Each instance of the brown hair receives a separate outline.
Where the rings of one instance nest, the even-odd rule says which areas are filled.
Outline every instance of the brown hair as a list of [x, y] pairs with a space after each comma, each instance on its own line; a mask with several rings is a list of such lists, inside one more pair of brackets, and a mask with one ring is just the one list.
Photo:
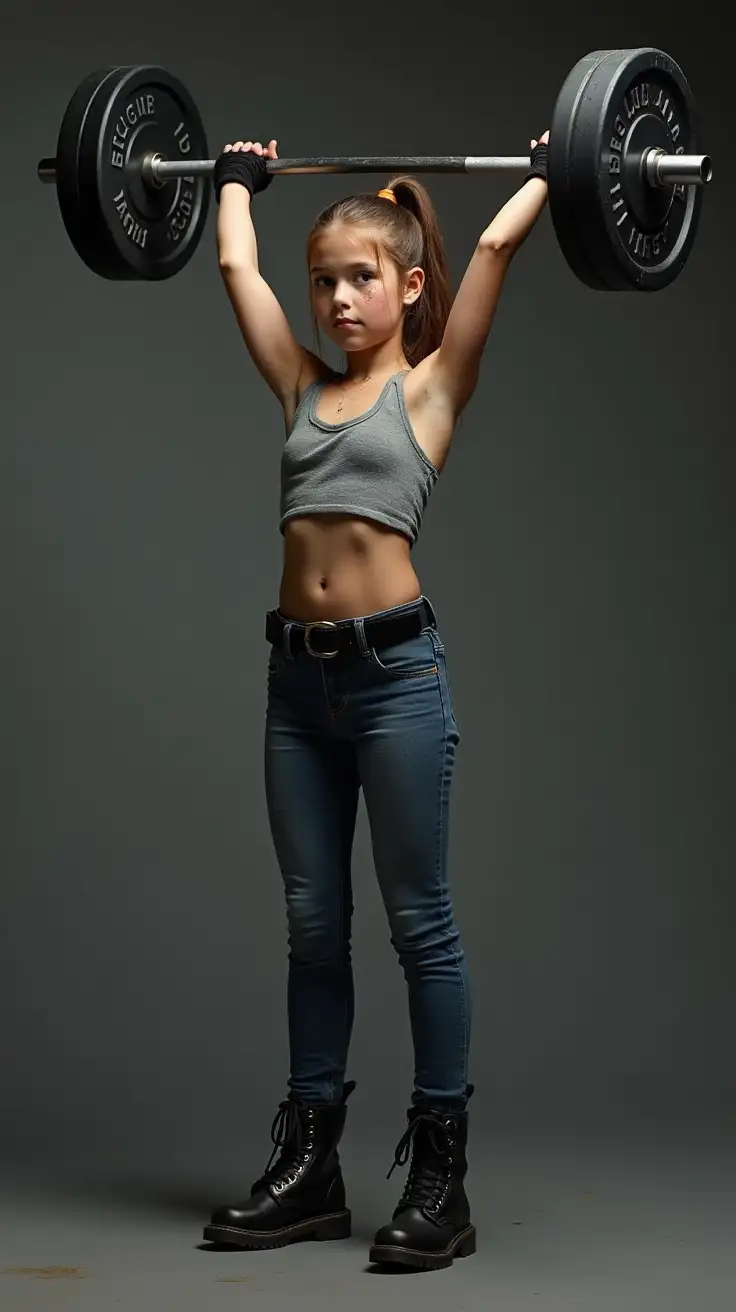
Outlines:
[[[402, 343], [407, 362], [413, 367], [440, 346], [451, 302], [447, 259], [441, 230], [432, 200], [423, 185], [411, 176], [399, 175], [386, 185], [395, 193], [396, 205], [389, 199], [370, 193], [354, 195], [332, 203], [317, 218], [308, 239], [307, 251], [323, 229], [338, 222], [370, 227], [379, 233], [378, 243], [402, 274], [414, 267], [421, 267], [426, 275], [423, 289], [417, 300], [407, 307], [403, 320]], [[379, 264], [381, 251], [377, 249]]]

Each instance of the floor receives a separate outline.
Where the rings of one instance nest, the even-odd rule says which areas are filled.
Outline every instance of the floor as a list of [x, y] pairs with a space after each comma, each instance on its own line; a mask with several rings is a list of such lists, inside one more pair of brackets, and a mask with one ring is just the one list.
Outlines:
[[475, 1145], [468, 1184], [478, 1235], [478, 1253], [441, 1272], [387, 1274], [368, 1267], [367, 1248], [373, 1232], [388, 1216], [404, 1176], [397, 1170], [386, 1182], [391, 1156], [383, 1163], [372, 1145], [345, 1145], [343, 1157], [353, 1215], [353, 1237], [333, 1243], [306, 1243], [262, 1254], [216, 1250], [202, 1244], [201, 1228], [213, 1204], [243, 1196], [243, 1179], [224, 1158], [203, 1165], [104, 1168], [59, 1162], [41, 1168], [17, 1165], [4, 1175], [0, 1197], [0, 1309], [4, 1312], [33, 1312], [43, 1309], [197, 1312], [247, 1307], [250, 1312], [289, 1310], [324, 1312], [325, 1307], [415, 1311], [571, 1312], [733, 1312], [736, 1302], [736, 1135], [661, 1134], [550, 1137], [507, 1134]]

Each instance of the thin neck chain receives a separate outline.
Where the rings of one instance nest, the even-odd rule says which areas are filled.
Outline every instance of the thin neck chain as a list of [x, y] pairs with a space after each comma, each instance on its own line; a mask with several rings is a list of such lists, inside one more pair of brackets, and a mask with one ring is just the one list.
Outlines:
[[[346, 385], [344, 382], [337, 407], [337, 414], [342, 413], [344, 399], [346, 392]], [[372, 379], [373, 375], [368, 375], [361, 384], [357, 385], [353, 390], [357, 393]]]

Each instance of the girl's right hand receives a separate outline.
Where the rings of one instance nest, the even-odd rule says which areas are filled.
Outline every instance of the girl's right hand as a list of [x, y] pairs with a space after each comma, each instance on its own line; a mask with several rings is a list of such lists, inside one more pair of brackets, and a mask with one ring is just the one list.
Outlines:
[[225, 145], [222, 153], [230, 151], [240, 151], [246, 153], [251, 153], [273, 159], [277, 159], [277, 141], [273, 138], [265, 148], [260, 142], [244, 141], [237, 141], [234, 143]]

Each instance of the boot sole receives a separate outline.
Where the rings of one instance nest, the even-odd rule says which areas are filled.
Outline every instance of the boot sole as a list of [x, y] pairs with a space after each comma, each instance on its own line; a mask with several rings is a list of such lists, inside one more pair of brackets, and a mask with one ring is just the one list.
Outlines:
[[444, 1250], [422, 1250], [390, 1245], [373, 1245], [370, 1250], [369, 1262], [382, 1265], [399, 1265], [424, 1270], [436, 1270], [450, 1266], [455, 1258], [468, 1257], [476, 1252], [476, 1230], [470, 1225], [467, 1229], [458, 1234]]
[[202, 1237], [207, 1241], [248, 1250], [260, 1250], [277, 1248], [308, 1239], [323, 1241], [348, 1238], [351, 1234], [351, 1211], [344, 1211], [313, 1218], [271, 1231], [258, 1231], [223, 1225], [206, 1225]]

